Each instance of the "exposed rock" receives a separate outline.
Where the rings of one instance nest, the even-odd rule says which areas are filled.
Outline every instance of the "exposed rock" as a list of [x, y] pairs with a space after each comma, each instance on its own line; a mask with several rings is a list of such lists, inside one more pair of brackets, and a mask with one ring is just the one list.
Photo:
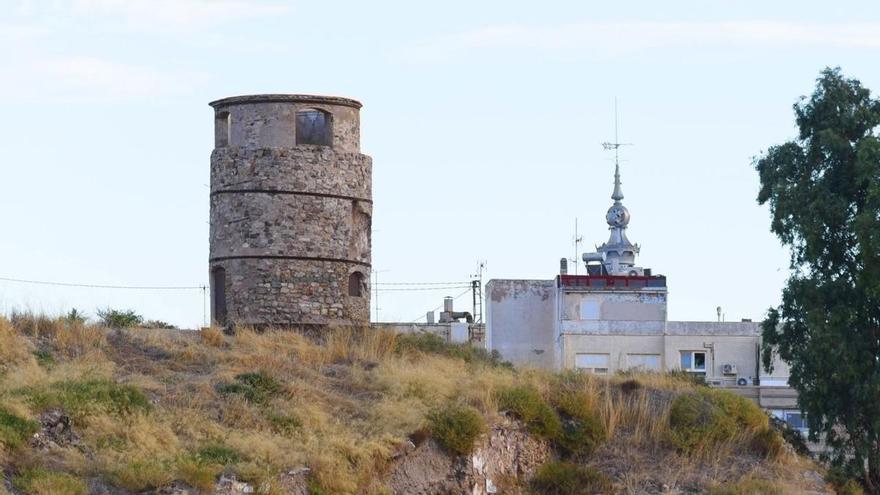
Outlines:
[[31, 447], [43, 450], [50, 450], [71, 447], [79, 448], [81, 450], [84, 448], [79, 437], [74, 431], [72, 427], [70, 418], [61, 409], [51, 409], [42, 413], [39, 418], [41, 426], [41, 430], [33, 435], [30, 442]]
[[550, 458], [551, 453], [548, 445], [529, 436], [522, 425], [518, 422], [506, 418], [493, 425], [471, 455], [453, 457], [433, 439], [429, 439], [408, 452], [403, 452], [390, 474], [389, 485], [394, 494], [427, 495], [442, 493], [485, 495], [502, 493], [517, 493], [516, 487], [503, 487], [506, 482], [527, 480], [541, 464]]

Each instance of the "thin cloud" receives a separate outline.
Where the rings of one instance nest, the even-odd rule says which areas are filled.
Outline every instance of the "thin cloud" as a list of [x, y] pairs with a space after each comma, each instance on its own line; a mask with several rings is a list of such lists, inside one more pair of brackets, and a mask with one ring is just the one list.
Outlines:
[[193, 89], [207, 79], [205, 75], [195, 72], [168, 71], [146, 66], [121, 63], [101, 58], [82, 56], [34, 59], [10, 69], [0, 83], [0, 89], [6, 94], [15, 94], [17, 99], [34, 97], [85, 100], [120, 100], [182, 93]]
[[476, 50], [505, 49], [522, 49], [555, 50], [601, 55], [612, 55], [650, 50], [675, 45], [695, 45], [716, 44], [720, 45], [825, 46], [869, 49], [880, 48], [880, 22], [851, 23], [801, 23], [759, 20], [742, 21], [668, 22], [638, 21], [616, 22], [584, 22], [553, 26], [502, 25], [485, 27], [465, 32], [442, 36], [413, 46], [402, 52], [405, 58], [417, 61], [442, 59], [472, 53]]
[[47, 1], [19, 0], [19, 14], [63, 16], [70, 14], [91, 19], [102, 16], [114, 18], [130, 27], [180, 29], [192, 29], [245, 19], [275, 16], [289, 12], [291, 8], [289, 4], [276, 1], [247, 0], [72, 0], [51, 2]]

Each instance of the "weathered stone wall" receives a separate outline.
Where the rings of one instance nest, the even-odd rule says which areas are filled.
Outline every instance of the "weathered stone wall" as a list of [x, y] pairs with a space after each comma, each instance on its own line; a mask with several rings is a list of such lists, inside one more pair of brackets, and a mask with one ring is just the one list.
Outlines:
[[[372, 204], [371, 195], [371, 158], [359, 153], [359, 102], [340, 98], [290, 95], [260, 95], [214, 101], [216, 147], [211, 156], [210, 265], [212, 273], [225, 273], [221, 296], [218, 277], [212, 276], [212, 317], [220, 324], [284, 325], [365, 323], [369, 321]], [[296, 143], [297, 111], [316, 108], [331, 115], [332, 141], [329, 146]], [[350, 295], [350, 276], [359, 273], [358, 294]]]

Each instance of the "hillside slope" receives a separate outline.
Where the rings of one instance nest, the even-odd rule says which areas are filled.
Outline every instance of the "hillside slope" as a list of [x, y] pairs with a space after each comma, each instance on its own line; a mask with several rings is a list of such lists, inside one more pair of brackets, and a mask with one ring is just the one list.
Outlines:
[[648, 374], [603, 378], [514, 369], [473, 348], [448, 346], [428, 336], [403, 336], [367, 330], [333, 329], [318, 343], [294, 332], [240, 330], [232, 337], [210, 328], [199, 332], [140, 329], [110, 330], [74, 321], [26, 316], [0, 322], [0, 493], [48, 495], [159, 493], [375, 494], [402, 493], [718, 493], [826, 493], [819, 467], [794, 453], [768, 425], [766, 414], [744, 399], [693, 384], [685, 377]]

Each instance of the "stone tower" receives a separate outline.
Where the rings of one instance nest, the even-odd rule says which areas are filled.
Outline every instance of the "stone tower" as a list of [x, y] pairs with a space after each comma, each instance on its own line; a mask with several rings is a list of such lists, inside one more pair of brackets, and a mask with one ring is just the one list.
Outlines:
[[297, 326], [368, 323], [369, 319], [371, 253], [371, 158], [360, 153], [359, 102], [347, 98], [305, 95], [255, 95], [226, 98], [210, 103], [215, 112], [215, 147], [211, 156], [210, 228], [211, 319], [218, 325]]

